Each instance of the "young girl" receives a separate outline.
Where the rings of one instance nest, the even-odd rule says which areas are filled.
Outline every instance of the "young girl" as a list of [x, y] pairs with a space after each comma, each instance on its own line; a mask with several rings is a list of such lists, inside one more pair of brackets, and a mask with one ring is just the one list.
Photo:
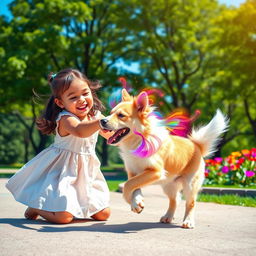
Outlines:
[[99, 132], [103, 136], [107, 138], [111, 135], [102, 131], [100, 121], [103, 117], [100, 112], [103, 107], [102, 103], [97, 97], [95, 91], [101, 86], [97, 83], [90, 82], [82, 73], [77, 70], [71, 69], [65, 69], [54, 75], [50, 75], [49, 80], [52, 92], [45, 111], [43, 115], [37, 122], [38, 128], [45, 134], [55, 133], [56, 134], [54, 143], [44, 150], [31, 160], [18, 172], [9, 180], [6, 186], [14, 196], [16, 200], [28, 206], [24, 214], [27, 219], [36, 219], [39, 215], [51, 222], [56, 223], [68, 223], [72, 221], [74, 217], [79, 218], [92, 218], [96, 220], [107, 220], [110, 215], [109, 202], [109, 191], [105, 180], [100, 170], [100, 163], [95, 152], [95, 146]]

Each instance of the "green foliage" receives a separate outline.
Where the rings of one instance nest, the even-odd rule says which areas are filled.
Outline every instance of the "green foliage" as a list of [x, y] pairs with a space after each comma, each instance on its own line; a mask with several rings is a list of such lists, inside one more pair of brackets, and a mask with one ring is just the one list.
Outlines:
[[24, 129], [17, 123], [17, 119], [13, 116], [3, 115], [5, 114], [0, 114], [0, 164], [12, 164], [16, 162], [23, 153], [24, 149], [22, 144], [19, 137], [23, 137]]

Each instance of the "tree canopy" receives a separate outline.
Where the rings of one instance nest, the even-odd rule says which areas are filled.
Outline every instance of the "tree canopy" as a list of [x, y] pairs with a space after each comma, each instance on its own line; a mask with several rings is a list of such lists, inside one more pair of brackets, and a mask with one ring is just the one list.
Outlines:
[[[158, 107], [166, 114], [176, 107], [186, 107], [191, 114], [198, 108], [202, 112], [199, 122], [204, 123], [210, 120], [217, 108], [221, 108], [231, 119], [230, 128], [220, 146], [227, 153], [238, 149], [255, 146], [256, 138], [255, 78], [256, 50], [256, 26], [254, 21], [256, 17], [256, 0], [248, 0], [238, 8], [220, 5], [217, 0], [192, 0], [188, 1], [174, 0], [119, 0], [115, 1], [105, 0], [14, 0], [9, 6], [12, 16], [12, 20], [0, 15], [0, 91], [1, 95], [0, 104], [2, 113], [16, 116], [27, 132], [26, 136], [35, 154], [46, 146], [49, 140], [35, 129], [35, 121], [45, 103], [33, 101], [35, 91], [40, 95], [48, 95], [50, 91], [46, 78], [51, 71], [56, 72], [63, 68], [74, 67], [85, 73], [89, 78], [100, 80], [104, 88], [99, 92], [101, 100], [107, 104], [111, 90], [119, 86], [118, 77], [123, 75], [137, 92], [146, 87], [154, 87], [165, 93], [161, 100], [163, 104]], [[135, 63], [139, 66], [137, 71], [119, 67], [120, 61], [128, 65]], [[108, 150], [104, 141], [99, 152], [106, 159]]]

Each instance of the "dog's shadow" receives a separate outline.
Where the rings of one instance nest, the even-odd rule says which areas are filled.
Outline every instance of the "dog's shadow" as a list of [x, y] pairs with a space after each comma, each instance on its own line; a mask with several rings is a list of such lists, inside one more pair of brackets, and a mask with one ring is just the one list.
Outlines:
[[[150, 229], [163, 229], [178, 228], [182, 228], [175, 224], [166, 224], [154, 222], [133, 222], [121, 224], [108, 224], [108, 222], [101, 222], [90, 220], [78, 221], [74, 221], [74, 223], [79, 222], [83, 222], [83, 226], [72, 225], [72, 223], [66, 225], [56, 224], [52, 224], [40, 219], [38, 220], [31, 220], [11, 218], [2, 218], [0, 221], [1, 224], [8, 224], [15, 227], [24, 229], [33, 230], [39, 232], [48, 232], [52, 233], [57, 232], [55, 233], [62, 232], [75, 232], [79, 231], [96, 232], [119, 233], [124, 234], [137, 233], [138, 231]], [[30, 226], [35, 224], [35, 228]]]

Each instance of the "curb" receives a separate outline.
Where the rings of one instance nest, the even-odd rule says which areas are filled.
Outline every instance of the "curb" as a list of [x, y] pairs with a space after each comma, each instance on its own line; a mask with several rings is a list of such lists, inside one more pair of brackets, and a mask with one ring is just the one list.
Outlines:
[[256, 197], [256, 189], [245, 189], [227, 188], [216, 188], [206, 187], [202, 187], [202, 188], [200, 192], [205, 194], [220, 195], [224, 195], [231, 194], [240, 196], [245, 197]]
[[[220, 187], [216, 188], [206, 187], [202, 187], [200, 191], [200, 193], [214, 195], [236, 195], [244, 197], [256, 197], [256, 189], [245, 189], [227, 188], [222, 188]], [[122, 184], [119, 184], [118, 192], [122, 192], [123, 190], [124, 183], [120, 183]]]

